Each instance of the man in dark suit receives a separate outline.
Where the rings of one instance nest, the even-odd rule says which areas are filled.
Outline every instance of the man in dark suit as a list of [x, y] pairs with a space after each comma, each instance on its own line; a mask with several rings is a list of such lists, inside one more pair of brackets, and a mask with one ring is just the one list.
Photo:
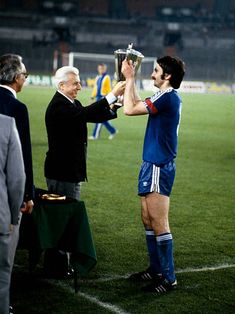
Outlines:
[[[24, 193], [24, 206], [21, 207], [21, 212], [26, 213], [31, 213], [33, 208], [33, 196], [34, 190], [33, 181], [32, 158], [31, 142], [30, 138], [29, 119], [27, 107], [17, 99], [17, 93], [20, 92], [27, 77], [27, 74], [25, 66], [22, 62], [22, 58], [20, 56], [13, 54], [8, 54], [0, 56], [0, 114], [1, 114], [15, 118], [16, 126], [18, 131], [22, 149], [26, 179]], [[13, 266], [14, 256], [18, 242], [20, 219], [19, 220], [19, 224], [15, 226], [11, 234], [11, 241], [10, 245], [11, 251], [11, 269]]]
[[80, 182], [87, 180], [86, 165], [87, 137], [87, 122], [91, 122], [100, 123], [115, 118], [117, 116], [112, 104], [117, 100], [117, 96], [123, 94], [125, 86], [125, 82], [118, 83], [108, 95], [100, 100], [88, 106], [83, 106], [76, 98], [78, 93], [81, 89], [81, 85], [78, 68], [66, 66], [57, 70], [55, 77], [55, 82], [57, 87], [57, 91], [53, 97], [47, 109], [45, 118], [48, 137], [49, 150], [48, 150], [45, 162], [45, 176], [47, 180], [48, 189], [52, 192], [62, 194], [79, 200], [80, 194]]
[[29, 120], [28, 111], [26, 105], [19, 101], [16, 96], [18, 92], [20, 92], [27, 77], [27, 74], [25, 66], [22, 62], [22, 58], [20, 56], [13, 54], [9, 54], [0, 56], [0, 114], [10, 116], [15, 118], [16, 124], [20, 139], [22, 147], [24, 163], [26, 175], [25, 193], [24, 196], [25, 207], [21, 211], [31, 213], [33, 206], [33, 194], [34, 190], [33, 185], [32, 152], [31, 147]]
[[[78, 93], [81, 89], [81, 85], [78, 68], [66, 66], [57, 70], [55, 74], [55, 82], [57, 87], [57, 91], [48, 106], [45, 117], [48, 139], [48, 143], [49, 149], [46, 156], [45, 165], [45, 175], [47, 182], [48, 190], [52, 193], [61, 194], [79, 200], [80, 196], [80, 182], [87, 180], [86, 164], [87, 142], [87, 122], [100, 123], [117, 117], [114, 103], [119, 95], [123, 94], [125, 86], [125, 82], [119, 82], [107, 96], [100, 100], [88, 106], [83, 106], [76, 98]], [[66, 266], [69, 264], [67, 258], [67, 253], [51, 249], [45, 252], [44, 265], [44, 269], [47, 276], [54, 277], [63, 277], [71, 274], [71, 268]]]

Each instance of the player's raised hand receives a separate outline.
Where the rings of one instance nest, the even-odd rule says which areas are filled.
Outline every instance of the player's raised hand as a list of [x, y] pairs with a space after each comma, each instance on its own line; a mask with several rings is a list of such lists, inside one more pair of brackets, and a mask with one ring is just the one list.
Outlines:
[[124, 75], [126, 79], [131, 78], [133, 78], [135, 75], [134, 65], [132, 61], [133, 60], [129, 60], [125, 59], [122, 63], [122, 67], [121, 71], [123, 75]]

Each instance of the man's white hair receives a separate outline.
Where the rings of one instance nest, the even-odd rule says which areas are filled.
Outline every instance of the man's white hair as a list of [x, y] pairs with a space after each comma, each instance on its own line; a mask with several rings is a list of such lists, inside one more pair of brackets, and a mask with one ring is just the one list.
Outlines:
[[71, 73], [72, 73], [78, 76], [79, 74], [79, 70], [77, 68], [70, 66], [64, 66], [60, 68], [56, 71], [54, 78], [54, 83], [57, 89], [59, 88], [59, 84], [62, 82], [64, 82], [68, 81], [68, 74]]

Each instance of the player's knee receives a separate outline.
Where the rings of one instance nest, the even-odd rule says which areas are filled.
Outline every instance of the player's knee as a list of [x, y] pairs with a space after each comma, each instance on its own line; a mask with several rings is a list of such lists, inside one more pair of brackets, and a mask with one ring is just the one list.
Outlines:
[[170, 232], [169, 223], [167, 219], [158, 219], [160, 220], [154, 219], [150, 219], [151, 223], [151, 225], [156, 234], [160, 235], [158, 234], [168, 233]]

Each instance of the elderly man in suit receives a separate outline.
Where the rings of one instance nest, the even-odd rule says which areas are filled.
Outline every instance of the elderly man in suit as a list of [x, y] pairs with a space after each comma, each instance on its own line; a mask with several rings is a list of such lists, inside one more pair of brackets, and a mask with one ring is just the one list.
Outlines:
[[117, 83], [111, 92], [103, 98], [96, 102], [88, 106], [84, 106], [76, 98], [78, 93], [81, 89], [81, 85], [78, 68], [65, 66], [55, 72], [55, 82], [57, 87], [57, 91], [48, 106], [45, 119], [48, 137], [49, 150], [48, 150], [45, 162], [45, 176], [47, 180], [48, 189], [52, 192], [62, 194], [79, 200], [80, 194], [80, 182], [87, 180], [86, 165], [87, 139], [87, 122], [101, 123], [108, 120], [113, 119], [117, 117], [115, 103], [118, 96], [123, 94], [125, 87], [125, 82], [121, 82]]
[[[16, 126], [18, 131], [22, 149], [26, 178], [24, 194], [24, 200], [25, 206], [21, 208], [21, 211], [25, 213], [31, 213], [33, 208], [33, 195], [34, 191], [32, 161], [32, 153], [30, 135], [29, 120], [28, 111], [26, 105], [21, 102], [17, 99], [17, 94], [21, 91], [27, 77], [27, 74], [25, 66], [22, 62], [22, 58], [18, 55], [12, 54], [7, 54], [0, 56], [0, 114], [6, 115], [15, 118]], [[19, 223], [13, 230], [11, 238], [11, 242], [12, 254], [14, 254], [17, 246], [19, 231], [18, 233]], [[12, 257], [14, 260], [14, 255]]]
[[[48, 189], [51, 193], [61, 194], [79, 200], [80, 196], [80, 182], [87, 180], [86, 164], [87, 142], [87, 122], [100, 123], [117, 117], [115, 102], [118, 96], [123, 94], [125, 86], [125, 82], [119, 82], [110, 93], [100, 100], [88, 106], [84, 106], [76, 98], [78, 93], [81, 89], [81, 85], [78, 68], [69, 66], [65, 66], [58, 69], [55, 75], [55, 81], [57, 88], [56, 92], [48, 106], [45, 117], [49, 148], [45, 162], [45, 176], [47, 181]], [[51, 266], [45, 268], [49, 276], [58, 277], [69, 275], [69, 269], [64, 273], [63, 269], [57, 271], [56, 268], [58, 261], [64, 259], [61, 253], [61, 259], [59, 253], [48, 250], [45, 255], [45, 259]], [[56, 259], [56, 262], [50, 262]], [[68, 263], [64, 262], [65, 266]]]
[[21, 91], [26, 79], [28, 74], [20, 56], [13, 54], [8, 54], [0, 56], [0, 114], [10, 116], [15, 118], [16, 124], [20, 139], [22, 147], [24, 163], [26, 175], [26, 183], [25, 188], [24, 201], [26, 205], [23, 211], [30, 213], [33, 208], [33, 194], [34, 190], [33, 183], [32, 156], [28, 111], [26, 105], [21, 102], [17, 99], [17, 94]]
[[19, 230], [18, 226], [20, 219], [20, 207], [22, 206], [24, 193], [25, 177], [22, 152], [19, 138], [14, 119], [0, 114], [0, 201], [0, 278], [0, 314], [9, 314], [9, 291], [12, 267], [13, 263], [15, 246], [12, 243], [12, 234], [14, 233], [14, 229]]

